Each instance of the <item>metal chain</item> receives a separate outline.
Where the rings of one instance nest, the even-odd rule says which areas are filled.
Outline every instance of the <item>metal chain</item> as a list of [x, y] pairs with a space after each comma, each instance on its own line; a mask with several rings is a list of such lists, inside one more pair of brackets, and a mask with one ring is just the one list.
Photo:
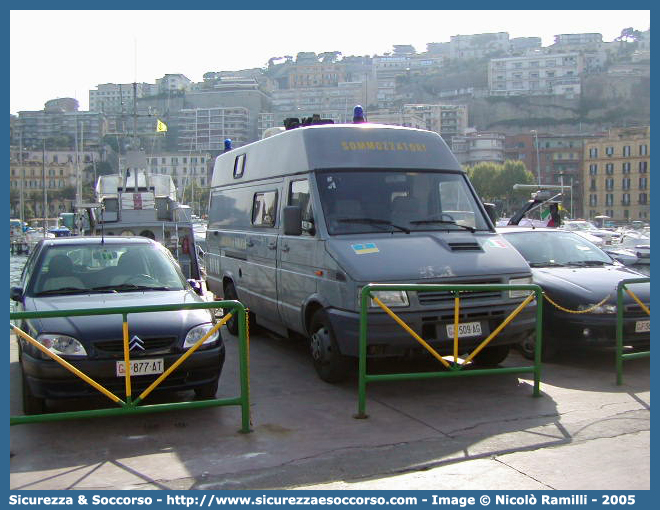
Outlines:
[[597, 308], [602, 305], [610, 298], [611, 294], [608, 294], [603, 300], [589, 308], [584, 310], [571, 310], [563, 307], [552, 300], [547, 294], [548, 293], [543, 292], [544, 298], [554, 306], [560, 310], [568, 313], [575, 314], [580, 314], [587, 313], [591, 312]]

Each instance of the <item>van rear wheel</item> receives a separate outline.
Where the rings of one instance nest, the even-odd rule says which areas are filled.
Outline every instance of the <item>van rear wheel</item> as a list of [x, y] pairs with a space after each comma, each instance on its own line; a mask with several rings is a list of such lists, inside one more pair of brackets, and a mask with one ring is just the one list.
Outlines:
[[322, 380], [329, 383], [336, 383], [345, 380], [348, 375], [350, 367], [350, 359], [340, 353], [333, 329], [325, 311], [319, 310], [314, 315], [311, 322], [311, 329], [310, 348], [314, 367], [317, 373]]

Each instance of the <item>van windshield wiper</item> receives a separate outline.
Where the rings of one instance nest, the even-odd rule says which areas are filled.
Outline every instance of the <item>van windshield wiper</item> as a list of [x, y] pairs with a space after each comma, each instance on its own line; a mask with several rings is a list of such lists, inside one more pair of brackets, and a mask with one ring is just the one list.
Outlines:
[[123, 291], [142, 290], [171, 290], [170, 287], [164, 286], [159, 286], [139, 285], [127, 283], [122, 284], [101, 286], [98, 286], [91, 289], [93, 291], [112, 291], [119, 292]]
[[51, 289], [39, 292], [34, 295], [37, 296], [63, 294], [89, 293], [89, 289], [85, 289], [78, 287], [62, 287], [64, 288]]
[[372, 218], [340, 218], [335, 221], [342, 223], [363, 223], [377, 225], [385, 225], [393, 227], [410, 235], [410, 229], [405, 227], [394, 224], [387, 220]]
[[541, 262], [529, 262], [529, 266], [532, 267], [565, 267], [565, 264], [560, 263], [552, 261], [545, 261]]
[[597, 260], [585, 260], [581, 261], [575, 261], [567, 262], [566, 265], [578, 266], [597, 267], [602, 266], [608, 264], [608, 262]]
[[414, 220], [409, 222], [412, 224], [432, 224], [436, 223], [441, 224], [448, 224], [457, 226], [471, 232], [475, 232], [476, 230], [474, 227], [467, 225], [460, 224], [455, 221], [444, 220], [434, 219], [428, 219], [424, 220]]

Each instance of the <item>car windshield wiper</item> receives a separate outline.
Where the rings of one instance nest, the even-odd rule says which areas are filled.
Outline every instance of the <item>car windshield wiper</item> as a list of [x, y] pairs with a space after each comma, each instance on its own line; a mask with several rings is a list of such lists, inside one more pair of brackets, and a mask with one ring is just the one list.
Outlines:
[[560, 263], [552, 261], [546, 261], [542, 262], [529, 262], [529, 266], [532, 267], [565, 267], [565, 264]]
[[457, 223], [456, 221], [445, 220], [433, 219], [428, 219], [426, 220], [416, 220], [409, 222], [412, 224], [432, 224], [436, 223], [443, 224], [448, 224], [460, 227], [471, 232], [475, 232], [476, 230], [474, 227]]
[[112, 291], [119, 292], [123, 291], [144, 290], [171, 290], [171, 288], [166, 286], [157, 286], [139, 285], [127, 283], [111, 285], [102, 286], [98, 286], [91, 289], [93, 291]]
[[89, 293], [89, 289], [85, 289], [77, 287], [63, 287], [65, 288], [52, 289], [46, 290], [35, 294], [35, 296], [63, 294]]
[[608, 264], [608, 262], [597, 260], [585, 260], [583, 261], [575, 261], [567, 262], [566, 265], [579, 266], [592, 266], [590, 267], [602, 266]]
[[410, 229], [405, 227], [394, 224], [387, 220], [372, 218], [340, 218], [335, 221], [342, 223], [363, 223], [377, 225], [381, 225], [390, 226], [395, 228], [406, 233], [406, 234], [410, 234]]

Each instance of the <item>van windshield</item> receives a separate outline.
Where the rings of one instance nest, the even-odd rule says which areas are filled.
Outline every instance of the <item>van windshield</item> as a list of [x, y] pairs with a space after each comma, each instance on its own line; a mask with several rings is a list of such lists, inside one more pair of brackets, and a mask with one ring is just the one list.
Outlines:
[[467, 182], [466, 176], [460, 173], [399, 171], [373, 169], [368, 171], [350, 170], [317, 172], [317, 184], [328, 231], [332, 235], [385, 232], [406, 232], [436, 230], [467, 230], [473, 232], [477, 230], [489, 230], [488, 225]]

